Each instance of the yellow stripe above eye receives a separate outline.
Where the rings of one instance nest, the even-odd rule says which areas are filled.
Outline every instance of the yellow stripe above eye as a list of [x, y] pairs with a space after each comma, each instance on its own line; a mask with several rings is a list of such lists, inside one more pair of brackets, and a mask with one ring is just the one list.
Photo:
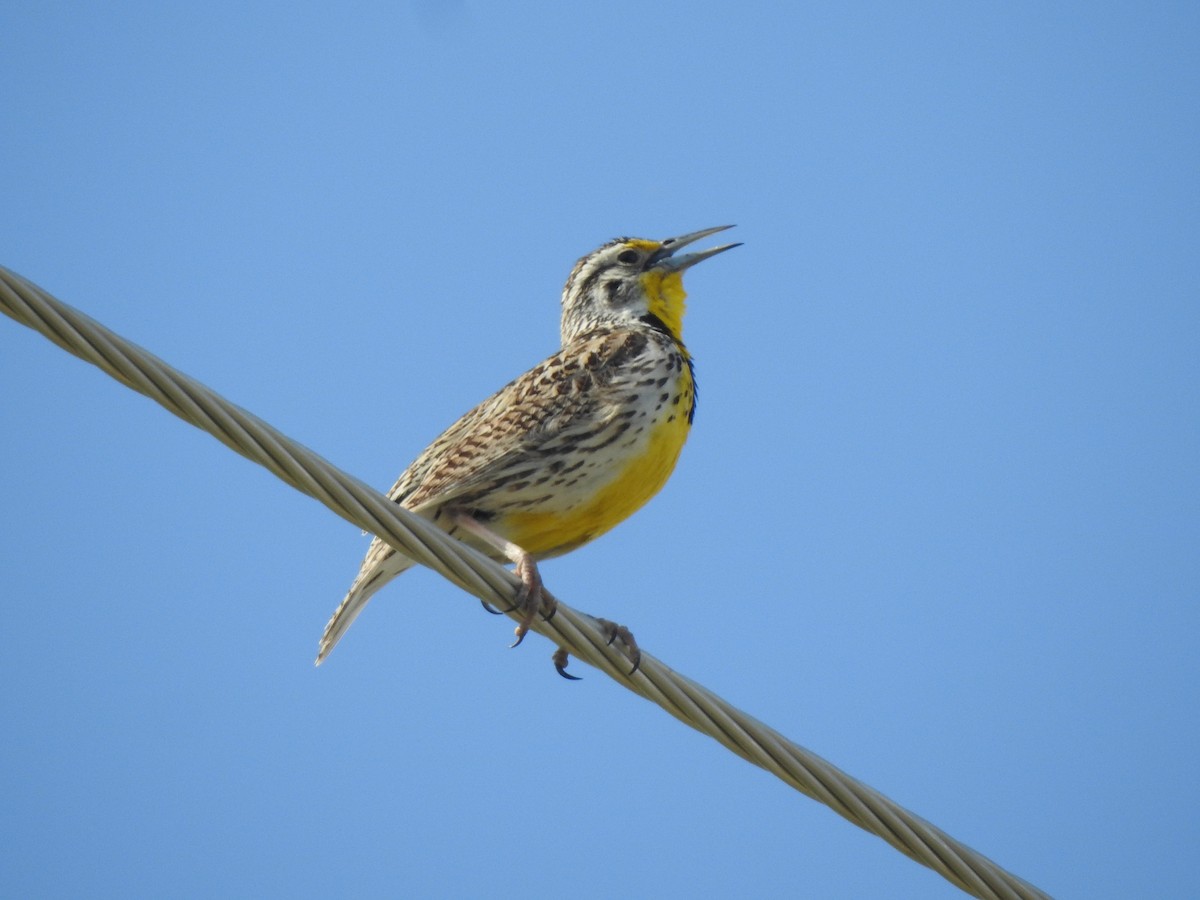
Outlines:
[[652, 253], [660, 249], [662, 245], [660, 242], [646, 239], [630, 239], [625, 242], [625, 246], [644, 251], [648, 253]]

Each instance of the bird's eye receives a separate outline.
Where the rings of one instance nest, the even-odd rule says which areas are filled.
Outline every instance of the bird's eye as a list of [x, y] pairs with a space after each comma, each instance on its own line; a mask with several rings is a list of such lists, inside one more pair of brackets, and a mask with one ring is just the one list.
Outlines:
[[620, 253], [617, 258], [620, 263], [631, 264], [635, 263], [639, 260], [640, 256], [637, 251], [630, 249]]

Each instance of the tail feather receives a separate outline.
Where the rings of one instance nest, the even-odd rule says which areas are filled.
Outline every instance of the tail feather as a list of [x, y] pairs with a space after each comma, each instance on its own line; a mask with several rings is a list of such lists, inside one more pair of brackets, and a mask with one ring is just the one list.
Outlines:
[[369, 549], [359, 573], [345, 596], [336, 609], [326, 626], [319, 644], [315, 665], [320, 665], [330, 653], [373, 595], [389, 581], [415, 564], [412, 560], [396, 552], [387, 544], [376, 538]]

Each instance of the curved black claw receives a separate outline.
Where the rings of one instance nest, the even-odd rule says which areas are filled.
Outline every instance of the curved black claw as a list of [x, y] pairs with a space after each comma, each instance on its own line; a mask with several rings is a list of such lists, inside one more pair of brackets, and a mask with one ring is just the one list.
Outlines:
[[570, 674], [565, 670], [569, 662], [569, 654], [565, 649], [560, 648], [553, 654], [552, 658], [556, 670], [561, 677], [568, 680], [582, 680], [581, 677]]
[[538, 597], [533, 597], [533, 591], [523, 587], [518, 593], [517, 600], [512, 609], [519, 609], [524, 610], [532, 605], [532, 612], [526, 612], [514, 631], [516, 639], [508, 648], [512, 649], [518, 647], [526, 637], [536, 615], [537, 610], [540, 605], [540, 596], [541, 588], [539, 583], [536, 588]]
[[[518, 595], [517, 602], [514, 608], [522, 610], [524, 615], [515, 630], [516, 640], [510, 645], [510, 649], [520, 645], [539, 614], [543, 614], [544, 621], [549, 622], [557, 612], [557, 603], [556, 599], [544, 592], [539, 576], [537, 580], [528, 590], [523, 588]], [[543, 608], [549, 608], [549, 613], [542, 613]]]
[[504, 613], [494, 607], [486, 601], [480, 600], [481, 604], [486, 612], [490, 614], [497, 615], [504, 615]]

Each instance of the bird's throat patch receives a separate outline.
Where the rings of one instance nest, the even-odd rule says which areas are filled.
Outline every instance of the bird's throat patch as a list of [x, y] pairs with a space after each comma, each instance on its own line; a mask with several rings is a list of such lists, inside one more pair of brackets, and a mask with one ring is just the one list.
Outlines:
[[642, 283], [648, 300], [649, 312], [658, 318], [666, 327], [671, 336], [678, 342], [682, 342], [682, 320], [685, 310], [686, 293], [682, 283], [682, 272], [667, 272], [653, 269], [642, 275]]

